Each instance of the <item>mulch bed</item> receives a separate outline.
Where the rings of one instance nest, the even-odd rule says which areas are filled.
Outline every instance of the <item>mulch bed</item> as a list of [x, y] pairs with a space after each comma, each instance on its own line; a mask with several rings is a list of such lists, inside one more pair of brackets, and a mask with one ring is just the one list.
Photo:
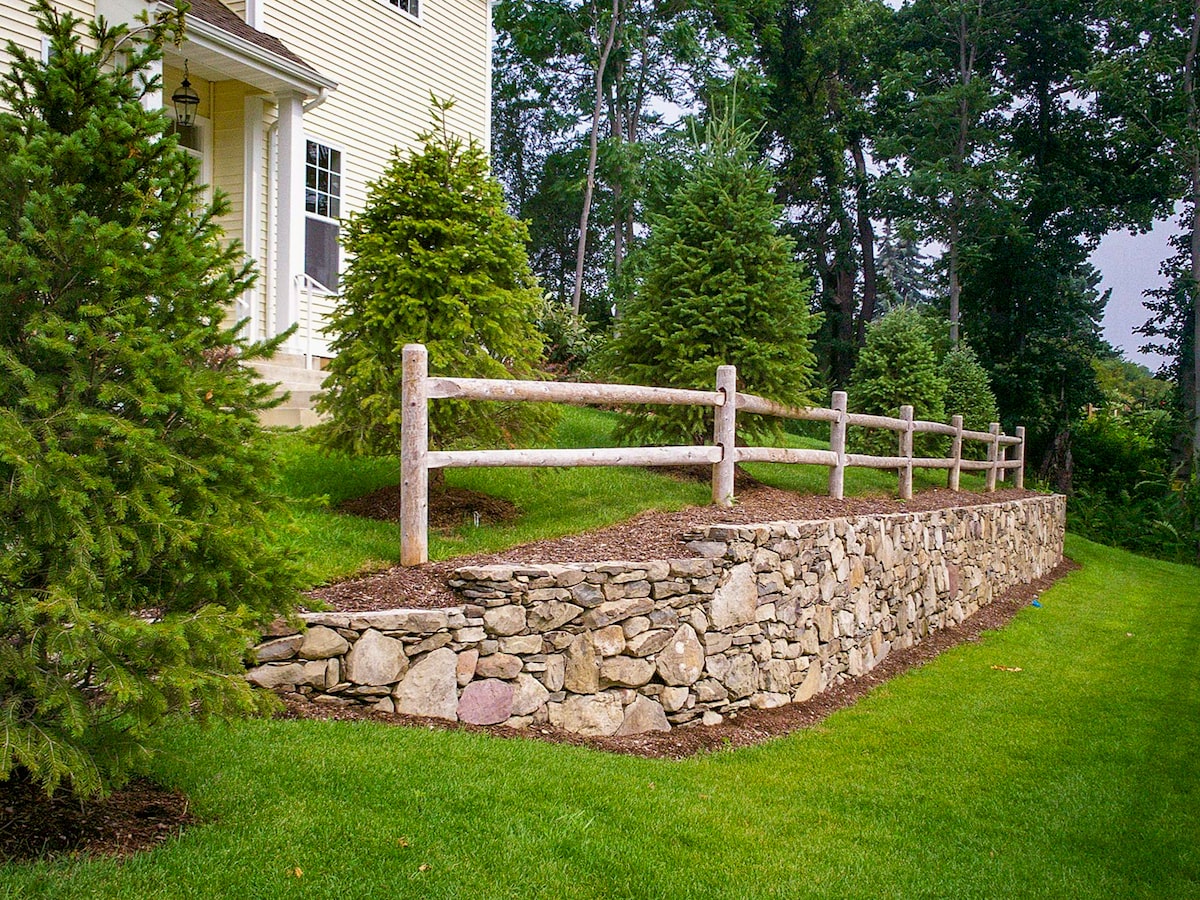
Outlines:
[[635, 562], [696, 556], [680, 539], [680, 535], [706, 524], [749, 524], [788, 520], [816, 520], [836, 517], [925, 511], [955, 506], [981, 505], [1038, 495], [1031, 491], [1007, 489], [988, 494], [942, 490], [921, 491], [908, 501], [885, 497], [853, 498], [839, 501], [823, 496], [802, 495], [750, 482], [739, 492], [737, 504], [728, 510], [712, 506], [692, 507], [676, 512], [646, 512], [624, 522], [595, 531], [522, 545], [502, 552], [459, 557], [414, 567], [395, 567], [377, 574], [318, 588], [308, 595], [335, 611], [357, 612], [393, 608], [439, 608], [462, 603], [447, 584], [458, 567], [503, 563], [544, 564], [615, 560]]
[[817, 724], [836, 711], [850, 706], [877, 686], [914, 667], [920, 666], [956, 645], [979, 640], [981, 633], [1003, 627], [1022, 609], [1060, 578], [1079, 566], [1066, 559], [1053, 572], [1028, 584], [1014, 587], [959, 625], [934, 632], [917, 646], [892, 652], [870, 672], [829, 688], [805, 702], [767, 710], [742, 710], [714, 726], [691, 725], [665, 731], [618, 737], [587, 737], [543, 725], [518, 730], [500, 726], [485, 727], [392, 713], [382, 713], [366, 707], [332, 708], [304, 701], [287, 701], [286, 717], [379, 722], [391, 724], [485, 733], [504, 738], [528, 738], [589, 747], [603, 751], [655, 758], [682, 759], [700, 752], [754, 745]]
[[[430, 491], [428, 514], [429, 528], [436, 530], [451, 530], [464, 525], [490, 525], [515, 520], [519, 515], [519, 508], [509, 501], [466, 489], [443, 486]], [[394, 485], [385, 487], [365, 495], [345, 501], [338, 506], [338, 511], [376, 520], [400, 522], [400, 486]]]
[[64, 853], [80, 853], [125, 857], [137, 852], [154, 848], [198, 820], [189, 811], [187, 798], [178, 792], [167, 790], [145, 779], [136, 779], [104, 800], [82, 802], [61, 790], [51, 799], [21, 770], [15, 770], [7, 781], [0, 782], [0, 859], [8, 861], [27, 861]]

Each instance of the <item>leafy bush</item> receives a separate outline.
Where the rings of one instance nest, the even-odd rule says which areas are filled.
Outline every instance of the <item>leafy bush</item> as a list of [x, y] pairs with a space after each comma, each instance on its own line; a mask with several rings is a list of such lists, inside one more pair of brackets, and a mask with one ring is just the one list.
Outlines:
[[[868, 326], [865, 345], [854, 368], [848, 393], [849, 408], [853, 412], [896, 417], [902, 405], [913, 405], [915, 418], [941, 422], [945, 420], [944, 401], [947, 386], [939, 371], [927, 330], [918, 312], [908, 307], [898, 307]], [[895, 455], [899, 446], [896, 432], [874, 429], [868, 432], [857, 428], [851, 431], [851, 446], [862, 452], [885, 456]], [[931, 435], [917, 435], [914, 441], [914, 452], [920, 455], [931, 455], [946, 442]]]
[[591, 329], [586, 318], [574, 313], [568, 304], [551, 296], [545, 295], [535, 325], [542, 336], [546, 349], [546, 361], [551, 372], [569, 375], [574, 374], [586, 367], [593, 353], [602, 343], [600, 336]]
[[248, 345], [222, 320], [253, 277], [237, 246], [224, 245], [214, 219], [223, 206], [204, 206], [194, 163], [165, 135], [166, 116], [141, 105], [140, 76], [153, 63], [178, 16], [139, 29], [88, 27], [90, 50], [82, 49], [77, 17], [59, 14], [44, 0], [36, 8], [52, 48], [48, 65], [18, 50], [0, 97], [11, 113], [0, 113], [0, 457], [0, 728], [0, 780], [22, 767], [50, 793], [62, 782], [82, 796], [118, 785], [145, 758], [145, 740], [164, 715], [178, 711], [209, 715], [252, 711], [260, 705], [243, 677], [246, 646], [264, 620], [296, 597], [295, 573], [268, 545], [265, 486], [271, 483], [269, 447], [255, 419], [269, 392], [243, 362], [273, 350], [273, 345]]
[[[966, 343], [960, 343], [957, 347], [949, 350], [942, 359], [940, 374], [945, 384], [944, 405], [944, 414], [948, 419], [955, 415], [962, 415], [964, 429], [976, 431], [987, 431], [992, 423], [998, 420], [998, 410], [996, 398], [991, 388], [989, 376], [980, 363], [974, 351]], [[963, 442], [963, 455], [967, 458], [986, 458], [987, 446], [977, 442]]]
[[[323, 392], [315, 399], [317, 408], [333, 417], [318, 433], [329, 446], [358, 453], [396, 454], [400, 444], [403, 345], [415, 342], [428, 346], [430, 375], [484, 378], [536, 378], [543, 348], [534, 322], [543, 301], [526, 256], [527, 228], [506, 212], [500, 185], [488, 175], [485, 153], [475, 140], [466, 145], [446, 132], [444, 114], [450, 103], [435, 104], [442, 117], [437, 131], [422, 135], [422, 152], [401, 153], [397, 148], [387, 169], [370, 188], [366, 209], [350, 218], [343, 241], [351, 257], [340, 297], [327, 327], [335, 354]], [[440, 400], [430, 406], [430, 446], [482, 446], [525, 443], [545, 436], [555, 420], [551, 406], [523, 403], [471, 403]]]
[[[643, 277], [606, 352], [606, 363], [619, 379], [630, 383], [712, 390], [718, 365], [737, 365], [739, 389], [792, 405], [809, 400], [815, 363], [809, 338], [818, 321], [808, 310], [809, 287], [794, 257], [792, 241], [777, 232], [778, 208], [773, 201], [770, 171], [752, 153], [752, 138], [738, 130], [730, 119], [711, 124], [687, 177], [670, 200], [665, 214], [654, 219], [645, 251]], [[665, 407], [638, 411], [626, 420], [621, 431], [636, 442], [689, 443], [712, 440], [712, 410], [701, 407]], [[763, 425], [738, 417], [743, 434], [762, 433]]]

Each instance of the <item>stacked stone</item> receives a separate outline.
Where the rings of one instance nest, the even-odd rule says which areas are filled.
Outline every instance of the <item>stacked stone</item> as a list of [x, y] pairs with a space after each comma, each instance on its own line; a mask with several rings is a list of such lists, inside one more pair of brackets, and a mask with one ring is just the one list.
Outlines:
[[712, 526], [683, 537], [696, 558], [642, 563], [608, 562], [559, 566], [491, 566], [459, 569], [452, 583], [467, 602], [452, 609], [310, 614], [305, 635], [277, 635], [256, 648], [259, 664], [248, 676], [252, 682], [327, 704], [369, 703], [380, 709], [475, 723], [525, 727], [543, 722], [586, 735], [631, 734], [699, 721], [712, 724], [744, 707], [768, 708], [809, 698], [829, 685], [868, 672], [894, 648], [909, 646], [938, 629], [960, 622], [1006, 587], [1038, 577], [1060, 562], [1066, 502], [1060, 496], [933, 512], [743, 526]]

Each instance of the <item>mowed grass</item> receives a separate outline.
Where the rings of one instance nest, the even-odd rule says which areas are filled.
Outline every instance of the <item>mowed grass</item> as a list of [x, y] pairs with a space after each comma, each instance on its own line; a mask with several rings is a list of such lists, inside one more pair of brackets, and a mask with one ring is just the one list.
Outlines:
[[[478, 527], [467, 521], [451, 532], [430, 533], [430, 557], [434, 560], [505, 549], [526, 542], [586, 531], [625, 520], [646, 509], [675, 510], [712, 501], [708, 482], [688, 482], [644, 468], [601, 468], [447, 469], [445, 483], [509, 500], [521, 510], [517, 521]], [[280, 472], [277, 489], [286, 499], [286, 509], [273, 516], [273, 524], [304, 569], [309, 584], [318, 584], [397, 564], [399, 556], [399, 525], [336, 513], [338, 503], [399, 482], [399, 459], [359, 458], [324, 451], [302, 434], [282, 433], [276, 437]], [[616, 447], [613, 431], [618, 420], [614, 413], [566, 406], [549, 446], [563, 448]], [[822, 494], [827, 490], [827, 467], [768, 464], [751, 464], [745, 468], [763, 483], [798, 492]], [[896, 493], [896, 475], [890, 471], [849, 469], [846, 478], [847, 496]], [[945, 485], [945, 473], [918, 469], [913, 476], [916, 490]], [[828, 443], [786, 435], [789, 446], [828, 448]], [[964, 475], [962, 485], [967, 490], [981, 489], [982, 478]]]
[[1067, 552], [1084, 565], [1007, 626], [892, 681], [819, 726], [751, 749], [719, 752], [681, 762], [635, 759], [527, 740], [359, 723], [253, 721], [206, 730], [180, 724], [165, 730], [156, 775], [187, 792], [205, 825], [189, 829], [159, 850], [122, 862], [80, 859], [0, 868], [0, 897], [749, 898], [1200, 898], [1200, 680], [1194, 654], [1200, 634], [1200, 570], [1145, 559], [1071, 537]]

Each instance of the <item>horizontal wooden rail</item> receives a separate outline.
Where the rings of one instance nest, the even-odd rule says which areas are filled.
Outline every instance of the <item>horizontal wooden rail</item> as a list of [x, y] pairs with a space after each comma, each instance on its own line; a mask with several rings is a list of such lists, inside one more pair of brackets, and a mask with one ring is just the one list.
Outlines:
[[[830, 408], [792, 406], [738, 390], [735, 366], [719, 366], [714, 391], [631, 385], [443, 377], [428, 377], [428, 353], [422, 345], [407, 345], [403, 357], [401, 452], [401, 564], [407, 566], [428, 561], [428, 472], [435, 469], [471, 467], [550, 467], [711, 465], [713, 504], [729, 507], [734, 501], [734, 469], [738, 462], [804, 464], [828, 467], [828, 496], [842, 500], [846, 467], [896, 469], [900, 498], [912, 498], [914, 469], [946, 469], [949, 489], [958, 490], [961, 470], [984, 472], [989, 492], [1012, 470], [1016, 487], [1023, 487], [1025, 429], [1019, 426], [1014, 437], [1001, 434], [998, 422], [987, 432], [963, 430], [961, 416], [955, 415], [951, 424], [914, 419], [912, 406], [901, 406], [897, 417], [847, 412], [846, 392], [833, 392]], [[437, 399], [513, 402], [548, 402], [579, 405], [639, 404], [710, 407], [715, 409], [712, 446], [434, 451], [428, 450], [428, 402]], [[829, 423], [829, 450], [736, 446], [737, 412]], [[847, 426], [897, 431], [897, 456], [847, 453]], [[917, 432], [950, 437], [950, 458], [926, 458], [914, 455], [913, 439]], [[984, 442], [987, 460], [962, 459], [963, 440]], [[1006, 458], [1008, 447], [1015, 447], [1012, 461]]]
[[525, 449], [446, 451], [430, 451], [427, 456], [428, 468], [505, 467], [648, 466], [695, 465], [709, 465], [719, 462], [723, 455], [717, 447], [670, 446], [666, 447], [584, 449]]
[[814, 421], [833, 422], [837, 420], [838, 414], [836, 410], [820, 408], [790, 406], [751, 394], [737, 393], [737, 409], [748, 413], [768, 415], [781, 418]]
[[429, 378], [427, 382], [429, 399], [460, 399], [465, 400], [554, 402], [577, 405], [589, 405], [617, 403], [706, 406], [719, 407], [725, 403], [725, 396], [722, 392], [593, 383], [544, 382], [495, 379], [452, 378]]
[[738, 447], [735, 452], [736, 462], [759, 462], [809, 464], [825, 466], [836, 466], [839, 462], [839, 455], [831, 451], [795, 448], [752, 447]]
[[845, 418], [848, 425], [855, 426], [885, 429], [899, 431], [907, 429], [909, 424], [906, 420], [902, 419], [875, 415], [848, 413]]

